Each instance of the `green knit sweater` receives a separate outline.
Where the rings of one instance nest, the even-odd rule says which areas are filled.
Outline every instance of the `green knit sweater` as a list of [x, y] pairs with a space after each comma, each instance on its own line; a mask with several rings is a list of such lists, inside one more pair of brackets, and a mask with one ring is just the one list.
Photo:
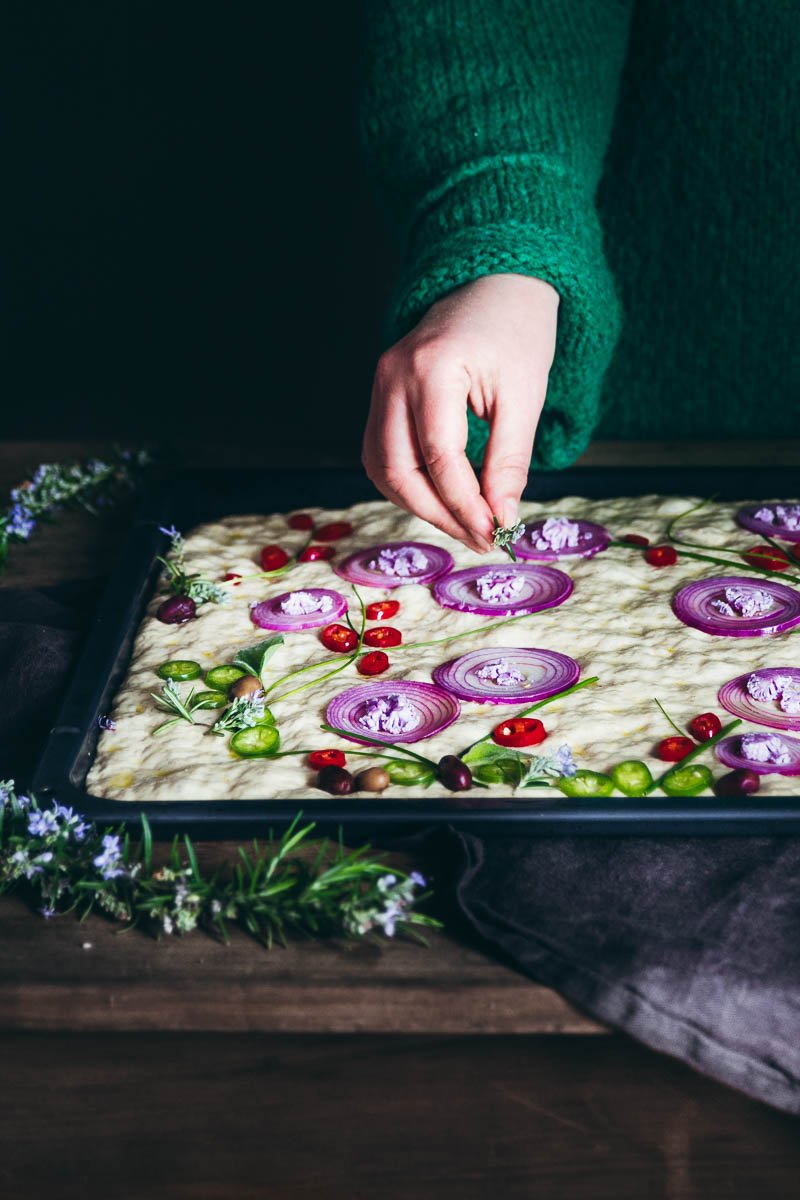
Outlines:
[[[593, 437], [684, 439], [800, 435], [800, 103], [800, 7], [788, 0], [366, 0], [360, 125], [366, 161], [404, 245], [403, 270], [391, 298], [383, 335], [387, 347], [411, 329], [432, 303], [458, 285], [489, 273], [516, 272], [547, 279], [561, 294], [556, 352], [534, 454], [534, 464], [558, 468], [572, 463]], [[470, 414], [469, 456], [479, 463], [489, 429]]]

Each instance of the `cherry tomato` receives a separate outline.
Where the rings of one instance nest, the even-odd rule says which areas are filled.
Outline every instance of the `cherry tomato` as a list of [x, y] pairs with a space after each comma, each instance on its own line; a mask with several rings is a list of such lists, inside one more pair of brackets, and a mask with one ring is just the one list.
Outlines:
[[339, 623], [333, 623], [323, 629], [320, 636], [323, 644], [329, 650], [342, 653], [351, 652], [358, 645], [358, 637], [353, 630]]
[[[228, 572], [222, 578], [222, 582], [233, 581], [240, 581], [242, 577], [240, 573]], [[232, 586], [238, 586], [241, 584], [238, 582], [234, 582]]]
[[344, 753], [337, 749], [325, 749], [312, 752], [309, 756], [309, 765], [317, 771], [329, 766], [342, 767], [346, 766], [346, 758]]
[[512, 718], [498, 724], [492, 732], [492, 740], [500, 746], [515, 747], [521, 747], [539, 744], [546, 738], [547, 734], [541, 721], [534, 718]]
[[316, 530], [316, 538], [322, 542], [329, 542], [337, 540], [352, 533], [353, 529], [352, 523], [344, 522], [336, 522], [324, 525]]
[[366, 616], [368, 620], [383, 620], [392, 618], [400, 611], [400, 602], [392, 599], [387, 599], [381, 601], [373, 602], [366, 606]]
[[328, 560], [332, 558], [335, 552], [334, 546], [310, 545], [303, 550], [298, 557], [300, 561], [304, 562], [320, 560]]
[[743, 552], [742, 558], [751, 565], [764, 568], [771, 571], [784, 571], [791, 565], [789, 557], [785, 550], [767, 545], [756, 545]]
[[365, 644], [371, 647], [391, 647], [401, 644], [402, 640], [402, 635], [400, 631], [390, 626], [378, 626], [366, 631], [363, 640]]
[[260, 557], [261, 566], [263, 571], [272, 571], [280, 568], [286, 565], [289, 561], [289, 556], [280, 546], [274, 545], [268, 545], [261, 550]]
[[689, 737], [671, 736], [664, 739], [658, 744], [657, 751], [658, 757], [663, 761], [674, 762], [681, 761], [696, 747]]
[[673, 565], [677, 560], [677, 553], [673, 547], [668, 545], [654, 546], [647, 550], [644, 556], [646, 561], [653, 567], [662, 567]]
[[625, 534], [621, 539], [623, 542], [634, 545], [643, 546], [647, 546], [651, 543], [648, 538], [642, 535], [634, 534]]
[[314, 523], [313, 517], [309, 514], [305, 513], [298, 513], [289, 517], [287, 522], [289, 527], [295, 530], [309, 530], [313, 529]]
[[385, 671], [390, 666], [388, 657], [382, 650], [375, 650], [364, 655], [358, 660], [357, 669], [362, 675], [376, 675]]
[[706, 742], [720, 732], [722, 725], [720, 719], [713, 713], [702, 713], [692, 719], [688, 727], [690, 732], [695, 739], [700, 742]]

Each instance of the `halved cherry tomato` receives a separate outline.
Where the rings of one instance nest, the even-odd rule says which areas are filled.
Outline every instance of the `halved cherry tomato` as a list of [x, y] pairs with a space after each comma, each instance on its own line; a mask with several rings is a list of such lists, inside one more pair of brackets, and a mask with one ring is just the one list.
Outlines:
[[523, 747], [537, 744], [543, 741], [547, 735], [545, 728], [540, 720], [533, 718], [512, 718], [498, 724], [492, 732], [492, 740], [500, 746], [515, 747]]
[[742, 559], [751, 565], [778, 572], [788, 569], [791, 564], [788, 554], [781, 548], [764, 545], [756, 545], [742, 553]]
[[650, 544], [650, 540], [646, 536], [635, 534], [625, 534], [621, 539], [623, 542], [634, 545], [643, 546], [647, 546]]
[[310, 514], [304, 513], [298, 513], [289, 517], [287, 522], [289, 527], [295, 530], [309, 530], [313, 528], [314, 524], [313, 518]]
[[663, 761], [675, 762], [680, 761], [688, 755], [696, 746], [689, 737], [671, 736], [664, 739], [658, 744], [657, 755]]
[[382, 651], [376, 650], [362, 656], [358, 661], [357, 666], [357, 670], [363, 675], [376, 675], [385, 671], [390, 666], [388, 656]]
[[373, 647], [391, 647], [401, 644], [402, 640], [402, 635], [400, 631], [393, 627], [389, 626], [378, 626], [368, 630], [364, 634], [363, 640], [364, 644]]
[[348, 627], [338, 623], [332, 623], [324, 628], [320, 635], [321, 641], [326, 648], [333, 651], [343, 653], [351, 652], [358, 645], [358, 637], [354, 631]]
[[280, 546], [274, 545], [268, 545], [261, 550], [260, 559], [262, 570], [267, 571], [271, 571], [276, 570], [286, 565], [289, 561], [289, 556]]
[[335, 548], [332, 546], [310, 545], [303, 550], [298, 557], [300, 561], [306, 562], [311, 561], [331, 559], [335, 553]]
[[392, 618], [400, 611], [400, 602], [392, 599], [387, 599], [381, 601], [373, 602], [366, 606], [366, 616], [368, 620], [383, 620]]
[[344, 753], [337, 749], [325, 749], [312, 752], [309, 756], [309, 765], [316, 770], [321, 770], [328, 766], [344, 767], [346, 764], [346, 758]]
[[700, 742], [708, 741], [719, 733], [722, 727], [719, 717], [715, 714], [709, 712], [700, 714], [691, 720], [688, 727], [690, 732], [695, 739]]
[[648, 564], [654, 567], [662, 567], [673, 565], [677, 560], [677, 553], [673, 547], [668, 545], [657, 545], [649, 548], [646, 552], [644, 557]]
[[[240, 581], [242, 577], [240, 573], [231, 572], [227, 572], [222, 578], [222, 582], [233, 581]], [[240, 586], [240, 582], [234, 582], [232, 586]]]
[[322, 542], [329, 542], [337, 540], [352, 533], [354, 527], [348, 522], [335, 522], [324, 525], [317, 529], [315, 535], [318, 540]]

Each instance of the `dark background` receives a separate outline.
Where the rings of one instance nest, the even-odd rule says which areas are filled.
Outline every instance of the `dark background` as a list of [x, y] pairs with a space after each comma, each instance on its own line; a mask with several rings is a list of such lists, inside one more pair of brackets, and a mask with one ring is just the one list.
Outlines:
[[18, 437], [118, 436], [253, 439], [356, 454], [380, 340], [380, 323], [399, 254], [361, 160], [357, 123], [361, 24], [360, 4], [53, 2], [11, 4], [6, 112], [13, 136], [5, 173], [15, 209], [8, 236], [5, 393], [0, 434]]

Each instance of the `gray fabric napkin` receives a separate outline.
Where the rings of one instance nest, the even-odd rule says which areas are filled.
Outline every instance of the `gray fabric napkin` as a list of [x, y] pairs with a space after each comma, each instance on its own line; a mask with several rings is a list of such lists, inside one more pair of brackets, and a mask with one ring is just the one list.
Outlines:
[[[475, 838], [449, 828], [415, 840], [433, 862], [438, 887], [489, 949], [601, 1020], [719, 1080], [787, 1112], [800, 1113], [800, 839], [753, 838]], [[39, 591], [0, 589], [0, 778], [14, 778], [25, 787], [61, 697], [99, 590], [96, 581]]]

